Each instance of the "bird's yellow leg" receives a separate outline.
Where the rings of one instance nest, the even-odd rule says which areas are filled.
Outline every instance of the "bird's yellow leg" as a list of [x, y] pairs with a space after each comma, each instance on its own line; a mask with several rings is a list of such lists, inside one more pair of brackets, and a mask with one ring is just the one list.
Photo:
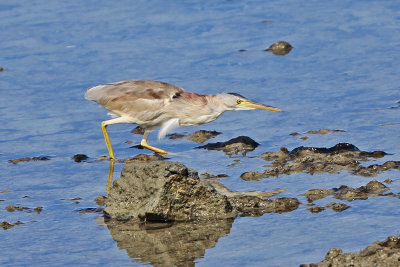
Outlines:
[[115, 160], [110, 160], [109, 170], [107, 183], [106, 190], [107, 195], [109, 195], [111, 187], [111, 185], [113, 178], [114, 170]]
[[101, 128], [103, 133], [106, 144], [109, 154], [110, 159], [114, 160], [115, 158], [112, 146], [110, 140], [109, 136], [106, 129], [107, 127], [106, 121], [103, 121], [101, 124]]
[[155, 152], [164, 156], [168, 154], [170, 153], [162, 149], [152, 146], [147, 143], [147, 139], [150, 133], [149, 131], [146, 131], [144, 134], [140, 144], [141, 144], [141, 146], [145, 148]]

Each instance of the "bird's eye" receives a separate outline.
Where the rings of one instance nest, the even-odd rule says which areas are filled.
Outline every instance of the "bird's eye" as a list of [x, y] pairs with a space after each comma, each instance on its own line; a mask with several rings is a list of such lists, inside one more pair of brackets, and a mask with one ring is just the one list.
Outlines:
[[243, 101], [244, 100], [238, 99], [237, 102], [237, 104], [241, 104]]

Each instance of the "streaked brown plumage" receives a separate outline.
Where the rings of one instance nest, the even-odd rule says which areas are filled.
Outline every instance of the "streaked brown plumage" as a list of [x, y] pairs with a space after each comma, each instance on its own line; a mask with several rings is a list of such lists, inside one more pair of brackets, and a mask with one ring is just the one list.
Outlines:
[[114, 118], [106, 121], [102, 121], [102, 129], [111, 160], [115, 158], [106, 128], [109, 125], [119, 123], [132, 123], [140, 125], [145, 131], [141, 144], [143, 147], [164, 155], [169, 153], [167, 151], [151, 146], [147, 144], [147, 139], [151, 131], [156, 128], [160, 127], [158, 137], [161, 138], [174, 129], [180, 126], [186, 126], [197, 125], [207, 123], [217, 119], [224, 111], [232, 110], [261, 109], [275, 111], [282, 111], [277, 108], [257, 103], [235, 93], [225, 93], [214, 95], [201, 95], [194, 93], [187, 92], [182, 88], [164, 82], [145, 80], [128, 80], [96, 86], [88, 89], [85, 95], [86, 99], [94, 101], [105, 107]]

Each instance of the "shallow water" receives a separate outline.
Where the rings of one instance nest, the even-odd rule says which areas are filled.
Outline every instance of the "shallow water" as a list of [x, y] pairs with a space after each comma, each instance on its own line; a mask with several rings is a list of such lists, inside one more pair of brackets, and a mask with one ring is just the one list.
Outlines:
[[[150, 137], [149, 143], [175, 153], [169, 160], [179, 161], [200, 172], [229, 175], [221, 182], [236, 191], [289, 189], [278, 196], [297, 198], [306, 204], [303, 194], [309, 189], [338, 187], [343, 184], [355, 187], [367, 184], [372, 179], [383, 181], [388, 178], [394, 180], [388, 186], [393, 194], [400, 191], [399, 170], [388, 171], [372, 178], [354, 176], [347, 173], [310, 175], [304, 173], [244, 182], [238, 177], [245, 171], [263, 171], [267, 162], [255, 156], [284, 147], [291, 149], [300, 146], [330, 147], [340, 142], [349, 142], [366, 151], [381, 150], [391, 154], [375, 161], [400, 160], [399, 120], [400, 80], [399, 69], [400, 47], [400, 4], [396, 1], [336, 1], [331, 3], [318, 1], [297, 2], [289, 1], [227, 1], [205, 2], [121, 1], [117, 3], [106, 1], [70, 1], [66, 3], [42, 1], [22, 1], [7, 3], [3, 1], [0, 5], [1, 25], [0, 86], [0, 171], [0, 221], [24, 222], [8, 230], [0, 230], [1, 244], [0, 264], [4, 266], [29, 265], [144, 265], [152, 261], [148, 258], [123, 249], [103, 223], [101, 213], [81, 214], [78, 210], [97, 207], [93, 200], [99, 195], [104, 195], [109, 162], [94, 160], [107, 152], [100, 129], [100, 122], [108, 118], [105, 111], [83, 97], [86, 88], [99, 84], [133, 78], [161, 80], [172, 83], [198, 93], [236, 92], [263, 103], [283, 108], [284, 113], [257, 111], [227, 112], [214, 122], [206, 125], [177, 129], [179, 133], [190, 133], [202, 129], [223, 132], [209, 142], [225, 141], [240, 135], [248, 136], [262, 145], [245, 157], [240, 155], [229, 157], [222, 152], [193, 149], [198, 145], [186, 139], [164, 140], [158, 141], [154, 132]], [[366, 200], [343, 201], [352, 207], [340, 213], [328, 210], [316, 214], [310, 213], [305, 205], [290, 213], [265, 215], [255, 218], [237, 218], [226, 235], [217, 238], [214, 246], [204, 248], [205, 253], [194, 257], [197, 266], [293, 266], [322, 260], [329, 248], [340, 247], [344, 252], [357, 251], [377, 240], [399, 233], [399, 198], [377, 197]], [[140, 136], [129, 133], [136, 126], [126, 125], [112, 125], [109, 131], [117, 157], [121, 158], [149, 152], [130, 148], [126, 141], [139, 142]], [[287, 56], [278, 56], [262, 51], [273, 43], [282, 40], [287, 41], [295, 47]], [[323, 135], [308, 135], [307, 141], [288, 134], [295, 132], [302, 133], [323, 128], [338, 129], [346, 132]], [[51, 160], [11, 164], [7, 160], [47, 155]], [[32, 208], [43, 206], [43, 211], [39, 214], [27, 210], [10, 212], [4, 209], [8, 204]], [[75, 163], [70, 157], [79, 153], [90, 156], [89, 162]], [[316, 202], [321, 206], [335, 200], [329, 197]], [[117, 178], [123, 165], [117, 164], [114, 173]]]

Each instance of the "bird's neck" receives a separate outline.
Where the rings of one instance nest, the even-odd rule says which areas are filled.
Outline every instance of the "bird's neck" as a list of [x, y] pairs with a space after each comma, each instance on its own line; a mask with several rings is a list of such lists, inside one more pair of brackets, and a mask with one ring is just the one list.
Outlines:
[[208, 104], [213, 110], [220, 112], [220, 114], [230, 109], [226, 104], [222, 96], [224, 94], [219, 94], [215, 95], [207, 95], [203, 96], [206, 97]]

